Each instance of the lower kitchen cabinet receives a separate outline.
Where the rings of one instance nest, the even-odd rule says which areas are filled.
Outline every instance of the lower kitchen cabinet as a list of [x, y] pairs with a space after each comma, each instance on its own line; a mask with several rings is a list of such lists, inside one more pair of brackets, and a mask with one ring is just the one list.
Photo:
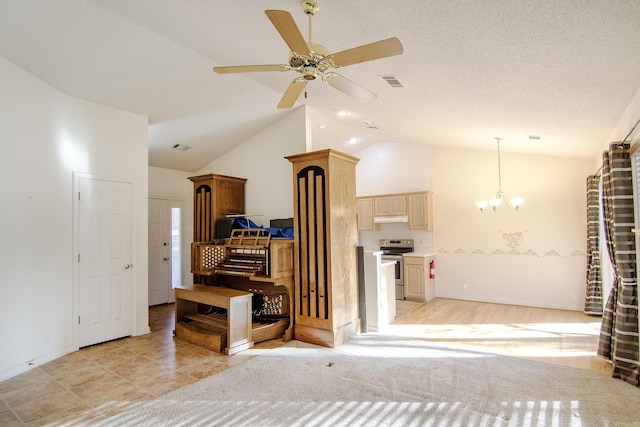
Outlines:
[[430, 263], [434, 260], [434, 256], [416, 255], [406, 254], [404, 257], [404, 281], [405, 299], [416, 301], [429, 301], [435, 298], [435, 280], [430, 278]]

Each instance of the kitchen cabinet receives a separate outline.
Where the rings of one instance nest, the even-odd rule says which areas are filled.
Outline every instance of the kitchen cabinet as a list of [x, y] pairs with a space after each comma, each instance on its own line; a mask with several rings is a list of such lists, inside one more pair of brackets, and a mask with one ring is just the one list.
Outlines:
[[397, 195], [374, 196], [374, 216], [407, 215], [407, 198], [405, 194], [401, 194]]
[[430, 263], [434, 260], [433, 255], [411, 254], [404, 254], [404, 279], [405, 299], [410, 300], [423, 302], [432, 300], [435, 296], [435, 279], [430, 279], [429, 272]]
[[430, 231], [433, 230], [432, 192], [424, 192], [422, 193], [411, 193], [407, 195], [408, 205], [408, 215], [409, 229], [414, 230], [426, 230]]
[[359, 231], [368, 231], [379, 230], [379, 225], [376, 223], [389, 222], [408, 222], [408, 228], [411, 230], [422, 230], [433, 231], [433, 223], [432, 192], [416, 192], [410, 193], [379, 195], [361, 197], [357, 198], [357, 227]]
[[357, 224], [358, 230], [363, 231], [372, 231], [375, 229], [374, 218], [373, 204], [374, 200], [373, 197], [365, 197], [363, 198], [358, 198], [356, 202], [357, 214]]

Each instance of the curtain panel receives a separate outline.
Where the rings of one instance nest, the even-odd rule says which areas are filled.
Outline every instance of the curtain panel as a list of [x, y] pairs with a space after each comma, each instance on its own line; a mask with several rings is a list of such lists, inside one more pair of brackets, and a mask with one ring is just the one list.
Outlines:
[[603, 210], [605, 234], [615, 276], [613, 286], [604, 309], [598, 350], [598, 354], [612, 360], [614, 376], [639, 387], [640, 372], [639, 349], [635, 235], [632, 231], [634, 224], [634, 212], [633, 185], [629, 145], [614, 143], [609, 146], [609, 151], [603, 154], [602, 178], [603, 182]]
[[599, 204], [600, 192], [599, 188], [600, 184], [600, 175], [587, 176], [587, 262], [586, 287], [584, 313], [592, 315], [603, 315], [602, 279], [600, 265], [599, 236], [599, 225], [600, 209]]

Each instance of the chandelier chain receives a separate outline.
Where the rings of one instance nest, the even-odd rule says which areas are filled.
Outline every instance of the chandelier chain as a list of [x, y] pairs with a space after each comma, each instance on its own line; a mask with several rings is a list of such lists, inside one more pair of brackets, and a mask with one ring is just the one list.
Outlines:
[[499, 194], [503, 194], [501, 182], [501, 163], [500, 146], [500, 142], [502, 138], [496, 137], [497, 144], [498, 164], [498, 168], [499, 188]]

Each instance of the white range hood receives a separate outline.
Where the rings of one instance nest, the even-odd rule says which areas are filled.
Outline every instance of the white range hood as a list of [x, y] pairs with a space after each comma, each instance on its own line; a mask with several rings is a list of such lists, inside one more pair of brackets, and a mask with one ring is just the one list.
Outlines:
[[374, 217], [374, 223], [407, 223], [408, 221], [408, 215], [398, 215], [396, 216], [382, 216]]

